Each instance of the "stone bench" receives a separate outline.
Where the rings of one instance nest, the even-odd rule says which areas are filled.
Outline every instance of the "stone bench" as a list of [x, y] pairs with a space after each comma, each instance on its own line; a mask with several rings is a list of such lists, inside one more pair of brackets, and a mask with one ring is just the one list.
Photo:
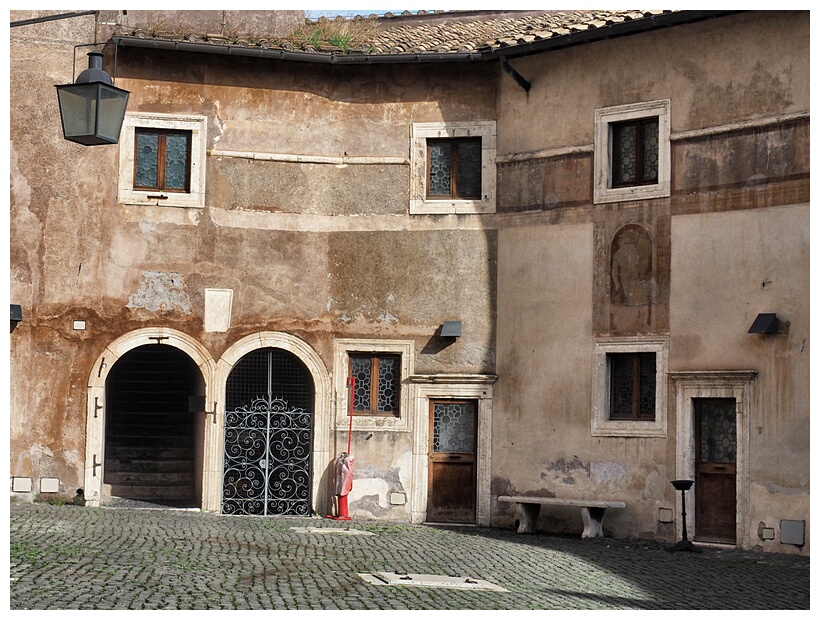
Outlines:
[[571, 506], [581, 507], [581, 513], [584, 525], [582, 538], [603, 537], [602, 523], [607, 508], [625, 508], [626, 504], [622, 501], [616, 501], [593, 499], [566, 499], [551, 497], [513, 496], [498, 496], [498, 501], [517, 504], [519, 526], [517, 532], [522, 533], [535, 533], [537, 529], [537, 522], [540, 511], [542, 505]]

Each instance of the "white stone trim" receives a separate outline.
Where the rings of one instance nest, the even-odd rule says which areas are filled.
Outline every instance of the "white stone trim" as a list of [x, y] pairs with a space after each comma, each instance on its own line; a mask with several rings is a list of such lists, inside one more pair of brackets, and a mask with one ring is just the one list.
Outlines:
[[[600, 109], [595, 111], [594, 162], [594, 204], [665, 197], [670, 196], [671, 186], [670, 110], [671, 104], [669, 99], [655, 101], [643, 102]], [[659, 159], [658, 184], [611, 188], [611, 124], [622, 121], [643, 118], [657, 116], [659, 123]]]
[[415, 356], [415, 341], [372, 339], [336, 339], [334, 343], [333, 374], [333, 385], [335, 397], [335, 411], [334, 422], [336, 431], [348, 431], [351, 425], [349, 410], [349, 390], [346, 385], [349, 355], [354, 352], [371, 353], [389, 353], [401, 356], [401, 368], [399, 410], [399, 416], [354, 415], [352, 421], [353, 431], [394, 431], [409, 432], [411, 428], [411, 398], [408, 379], [413, 373]]
[[193, 338], [182, 332], [164, 327], [149, 327], [130, 332], [113, 341], [98, 357], [93, 367], [88, 381], [85, 456], [84, 493], [88, 506], [99, 506], [102, 492], [106, 403], [105, 398], [105, 385], [108, 374], [118, 359], [133, 348], [158, 342], [178, 348], [187, 354], [199, 368], [205, 385], [206, 415], [203, 454], [202, 509], [207, 510], [207, 489], [209, 482], [209, 473], [207, 465], [214, 440], [211, 421], [206, 414], [214, 412], [209, 406], [214, 400], [214, 374], [216, 365], [208, 350]]
[[[666, 337], [650, 336], [637, 336], [635, 337], [609, 338], [598, 339], [594, 344], [592, 384], [593, 388], [591, 431], [591, 436], [660, 437], [667, 437], [667, 383], [668, 359], [668, 341]], [[641, 353], [653, 351], [656, 355], [656, 374], [655, 417], [654, 421], [645, 420], [609, 420], [609, 413], [609, 373], [608, 353]]]
[[219, 396], [214, 408], [217, 413], [215, 417], [214, 434], [218, 441], [210, 452], [209, 471], [214, 472], [215, 483], [209, 488], [208, 510], [221, 511], [224, 421], [226, 397], [225, 393], [228, 376], [236, 363], [246, 354], [261, 348], [278, 348], [291, 352], [303, 362], [313, 378], [315, 395], [312, 474], [312, 510], [326, 515], [328, 498], [325, 475], [331, 463], [330, 448], [331, 420], [331, 382], [326, 367], [317, 352], [304, 341], [292, 335], [279, 332], [262, 332], [246, 336], [227, 349], [216, 365], [215, 378]]
[[[751, 406], [753, 402], [753, 380], [757, 373], [752, 370], [725, 371], [694, 371], [668, 373], [676, 388], [676, 479], [695, 480], [695, 457], [694, 398], [734, 398], [736, 403], [737, 447], [736, 480], [736, 502], [737, 508], [736, 545], [745, 550], [752, 547], [749, 524], [750, 435]], [[690, 508], [687, 512], [687, 533], [692, 537], [696, 535], [695, 514], [695, 499], [697, 491], [696, 485], [688, 493], [687, 504]], [[676, 521], [677, 539], [682, 537], [682, 521], [679, 501], [676, 497]]]
[[411, 519], [413, 523], [424, 523], [427, 517], [429, 441], [429, 403], [431, 399], [469, 399], [478, 401], [478, 420], [476, 458], [477, 476], [477, 488], [476, 519], [478, 525], [490, 526], [491, 486], [492, 414], [493, 384], [498, 378], [494, 375], [439, 375], [435, 376], [414, 376], [410, 378], [414, 394], [412, 476], [412, 492], [410, 496]]
[[[494, 213], [496, 209], [496, 121], [476, 121], [474, 122], [447, 122], [415, 123], [411, 124], [410, 166], [410, 214], [442, 214], [455, 213], [459, 214]], [[480, 137], [482, 141], [481, 177], [482, 181], [481, 199], [469, 200], [427, 200], [426, 195], [427, 180], [426, 176], [427, 138], [456, 138], [458, 137]]]
[[262, 161], [273, 161], [287, 163], [323, 164], [338, 166], [351, 165], [409, 165], [409, 160], [405, 157], [375, 156], [327, 156], [262, 152], [252, 151], [237, 151], [218, 149], [210, 149], [209, 156], [218, 157], [248, 159]]
[[[126, 204], [135, 204], [174, 207], [188, 207], [203, 208], [205, 199], [206, 139], [207, 117], [198, 115], [178, 115], [140, 112], [126, 114], [123, 124], [119, 145], [119, 163], [118, 202]], [[136, 190], [133, 186], [135, 128], [143, 127], [187, 131], [191, 131], [191, 156], [190, 189], [189, 193], [166, 192], [167, 199], [148, 198], [161, 192]]]

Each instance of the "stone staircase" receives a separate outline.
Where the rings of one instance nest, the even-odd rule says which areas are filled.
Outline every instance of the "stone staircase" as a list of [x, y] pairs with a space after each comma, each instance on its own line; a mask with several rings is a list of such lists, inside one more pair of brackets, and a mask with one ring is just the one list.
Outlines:
[[131, 351], [120, 359], [112, 370], [107, 388], [106, 434], [103, 496], [150, 501], [170, 501], [198, 505], [195, 489], [194, 414], [189, 412], [188, 399], [194, 391], [195, 368], [189, 358], [177, 349], [161, 345], [148, 345]]

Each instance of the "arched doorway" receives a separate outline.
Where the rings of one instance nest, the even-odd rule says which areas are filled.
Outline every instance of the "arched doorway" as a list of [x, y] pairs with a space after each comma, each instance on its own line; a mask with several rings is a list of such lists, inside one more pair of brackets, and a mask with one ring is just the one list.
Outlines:
[[223, 478], [222, 483], [222, 512], [226, 514], [261, 515], [283, 514], [309, 516], [311, 512], [313, 433], [315, 406], [315, 387], [311, 372], [295, 354], [281, 348], [265, 347], [246, 353], [232, 368], [226, 382], [225, 401]]
[[131, 349], [119, 358], [109, 372], [105, 382], [105, 443], [103, 477], [103, 495], [175, 506], [200, 507], [201, 483], [197, 477], [197, 463], [201, 462], [201, 421], [197, 420], [196, 412], [201, 411], [205, 388], [202, 374], [192, 359], [179, 348], [163, 344], [147, 344]]

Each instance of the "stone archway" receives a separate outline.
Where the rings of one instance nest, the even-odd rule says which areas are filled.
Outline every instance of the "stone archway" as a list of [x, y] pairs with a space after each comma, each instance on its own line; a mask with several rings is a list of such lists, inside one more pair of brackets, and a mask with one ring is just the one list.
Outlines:
[[173, 329], [154, 327], [136, 330], [122, 336], [110, 344], [97, 358], [88, 381], [85, 466], [84, 485], [86, 500], [90, 506], [99, 506], [104, 496], [103, 482], [105, 453], [106, 385], [110, 373], [117, 361], [131, 351], [144, 346], [161, 344], [174, 347], [186, 354], [200, 372], [202, 384], [199, 390], [205, 398], [195, 398], [192, 403], [197, 419], [195, 437], [194, 493], [204, 501], [204, 490], [208, 485], [209, 473], [205, 465], [208, 461], [208, 447], [211, 443], [212, 425], [207, 423], [208, 413], [212, 414], [214, 399], [212, 395], [215, 364], [207, 349], [188, 335]]
[[230, 375], [236, 365], [248, 354], [260, 349], [279, 349], [290, 353], [303, 364], [312, 378], [314, 390], [312, 460], [311, 506], [314, 511], [322, 512], [326, 510], [327, 497], [321, 491], [326, 488], [327, 483], [324, 477], [330, 461], [329, 449], [332, 419], [331, 412], [331, 384], [329, 374], [319, 355], [304, 341], [289, 334], [277, 332], [263, 332], [245, 337], [227, 349], [216, 365], [215, 384], [219, 386], [217, 412], [213, 422], [212, 443], [209, 447], [206, 469], [214, 474], [208, 477], [209, 487], [203, 490], [203, 509], [220, 512], [222, 503], [222, 477], [225, 424], [226, 387]]

